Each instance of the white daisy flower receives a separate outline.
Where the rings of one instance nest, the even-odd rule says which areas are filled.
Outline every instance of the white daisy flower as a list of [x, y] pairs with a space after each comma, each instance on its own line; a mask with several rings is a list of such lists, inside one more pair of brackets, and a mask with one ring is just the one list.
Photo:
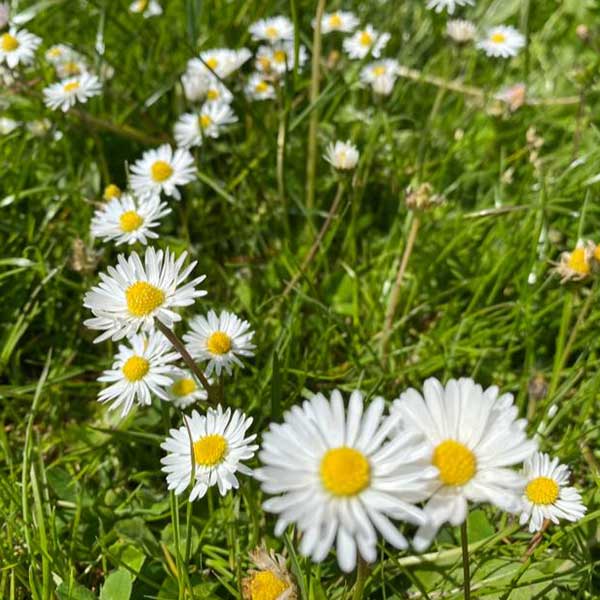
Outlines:
[[60, 79], [64, 79], [81, 75], [88, 72], [88, 67], [84, 60], [72, 60], [59, 63], [55, 66], [55, 70], [57, 75]]
[[504, 88], [499, 91], [495, 96], [496, 99], [508, 105], [509, 109], [513, 112], [519, 109], [526, 102], [527, 89], [524, 83], [520, 82]]
[[361, 70], [360, 77], [362, 83], [371, 86], [374, 93], [385, 96], [391, 94], [395, 82], [399, 73], [399, 64], [397, 60], [393, 59], [383, 59], [367, 65]]
[[[333, 32], [338, 32], [350, 33], [358, 26], [359, 22], [358, 18], [352, 12], [346, 11], [336, 11], [332, 13], [324, 13], [321, 20], [321, 34], [327, 34]], [[313, 29], [315, 26], [315, 20], [313, 19], [312, 23]]]
[[257, 438], [255, 434], [245, 436], [254, 419], [245, 416], [241, 411], [228, 408], [224, 411], [220, 405], [216, 409], [208, 408], [206, 416], [201, 415], [195, 410], [187, 420], [187, 424], [177, 429], [170, 429], [170, 435], [161, 446], [168, 454], [161, 459], [162, 469], [167, 475], [168, 489], [179, 495], [189, 487], [192, 480], [192, 451], [195, 470], [194, 485], [189, 497], [190, 502], [205, 495], [209, 487], [217, 485], [220, 493], [223, 497], [228, 491], [239, 487], [236, 471], [246, 475], [252, 475], [252, 471], [240, 461], [251, 460], [259, 446], [251, 444]]
[[138, 196], [143, 196], [163, 193], [180, 201], [181, 195], [177, 187], [184, 185], [196, 179], [194, 159], [188, 150], [179, 148], [174, 150], [167, 143], [158, 148], [147, 151], [131, 167], [130, 185]]
[[428, 442], [430, 463], [439, 469], [439, 475], [428, 484], [429, 499], [424, 509], [430, 521], [418, 529], [414, 542], [415, 548], [420, 552], [429, 546], [440, 527], [446, 522], [458, 527], [467, 518], [467, 502], [488, 502], [508, 512], [518, 512], [521, 507], [519, 495], [523, 488], [523, 476], [509, 468], [522, 462], [536, 450], [536, 443], [525, 436], [526, 419], [516, 419], [518, 410], [511, 394], [500, 394], [496, 385], [485, 390], [471, 379], [449, 380], [445, 389], [437, 379], [431, 378], [424, 383], [423, 395], [411, 388], [402, 394], [393, 404], [392, 413], [400, 417], [402, 430], [423, 434]]
[[8, 25], [10, 21], [10, 5], [6, 2], [0, 2], [0, 29]]
[[525, 462], [523, 472], [527, 482], [523, 493], [523, 511], [520, 517], [520, 525], [529, 522], [529, 532], [542, 531], [545, 519], [557, 524], [561, 518], [575, 523], [584, 516], [587, 510], [578, 491], [573, 487], [568, 486], [570, 471], [566, 465], [560, 464], [557, 458], [551, 460], [548, 454], [537, 452]]
[[261, 100], [274, 99], [276, 96], [275, 88], [271, 82], [260, 73], [253, 73], [250, 77], [245, 87], [245, 92], [248, 97], [253, 100]]
[[505, 26], [501, 25], [488, 30], [485, 37], [477, 42], [476, 46], [484, 51], [489, 56], [507, 58], [516, 56], [521, 49], [525, 46], [526, 39], [521, 33], [511, 26]]
[[199, 113], [187, 113], [182, 115], [178, 120], [174, 128], [174, 136], [178, 146], [186, 148], [196, 146], [201, 146], [205, 138], [218, 138], [223, 127], [238, 122], [237, 118], [228, 104], [214, 102], [212, 103], [205, 103]]
[[476, 26], [471, 21], [460, 19], [453, 19], [447, 21], [446, 28], [446, 33], [451, 39], [460, 44], [472, 41], [476, 36]]
[[42, 40], [37, 36], [25, 30], [21, 30], [11, 27], [9, 31], [0, 35], [0, 63], [5, 62], [10, 69], [15, 68], [18, 64], [27, 65], [33, 63], [34, 54]]
[[167, 389], [168, 398], [176, 408], [183, 410], [197, 402], [207, 400], [208, 396], [207, 392], [197, 378], [189, 371], [179, 368], [174, 368], [171, 373], [172, 383]]
[[370, 53], [375, 58], [379, 58], [381, 51], [386, 45], [391, 37], [389, 33], [380, 33], [374, 29], [371, 25], [367, 25], [364, 29], [356, 31], [353, 35], [344, 39], [343, 44], [344, 51], [353, 59], [361, 59], [365, 57]]
[[237, 356], [253, 357], [255, 346], [252, 342], [254, 331], [250, 330], [250, 323], [237, 317], [234, 313], [223, 311], [217, 316], [216, 311], [212, 310], [205, 316], [196, 316], [190, 322], [190, 330], [183, 338], [189, 352], [198, 361], [208, 361], [206, 369], [207, 376], [214, 371], [218, 377], [224, 369], [231, 376], [233, 363], [241, 367], [245, 366]]
[[292, 41], [294, 37], [294, 27], [292, 22], [286, 17], [278, 15], [270, 18], [262, 19], [250, 25], [249, 30], [254, 41], [266, 41], [273, 44], [274, 43], [284, 41]]
[[20, 126], [20, 123], [8, 117], [0, 117], [0, 135], [7, 135], [9, 134]]
[[166, 203], [161, 201], [158, 195], [148, 197], [140, 199], [128, 193], [124, 193], [105, 204], [96, 211], [91, 223], [91, 232], [93, 236], [108, 241], [114, 240], [117, 245], [125, 243], [132, 244], [136, 242], [146, 245], [149, 239], [156, 239], [159, 235], [151, 230], [158, 226], [162, 217], [171, 212]]
[[160, 4], [157, 0], [135, 0], [129, 7], [130, 12], [139, 14], [140, 12], [144, 18], [149, 18], [153, 16], [160, 16], [163, 12], [162, 6]]
[[60, 109], [65, 113], [78, 102], [82, 103], [86, 103], [88, 99], [101, 93], [102, 87], [98, 78], [92, 74], [85, 73], [80, 76], [69, 78], [60, 82], [50, 85], [43, 90], [45, 104], [52, 110]]
[[210, 104], [230, 104], [233, 99], [233, 95], [225, 85], [215, 77], [211, 77], [208, 83], [205, 96], [205, 103]]
[[326, 153], [324, 157], [335, 169], [342, 170], [350, 170], [355, 168], [359, 159], [359, 153], [357, 147], [349, 141], [344, 142], [340, 141], [332, 142], [328, 145]]
[[215, 48], [200, 52], [199, 58], [194, 58], [188, 61], [186, 72], [190, 75], [207, 75], [211, 77], [215, 76], [224, 79], [237, 70], [251, 57], [251, 52], [246, 48], [237, 49], [237, 50], [226, 48]]
[[112, 402], [110, 410], [123, 406], [121, 416], [126, 417], [135, 402], [142, 406], [151, 404], [152, 394], [163, 400], [168, 400], [166, 389], [172, 385], [173, 362], [180, 358], [179, 354], [173, 351], [173, 347], [160, 332], [155, 331], [145, 335], [134, 335], [129, 340], [130, 346], [120, 345], [112, 369], [105, 371], [98, 381], [112, 384], [100, 392], [98, 398], [99, 402]]
[[[260, 46], [257, 52], [255, 64], [257, 70], [267, 74], [283, 75], [286, 71], [290, 71], [294, 69], [294, 45], [292, 41], [291, 43], [283, 43], [272, 46]], [[301, 68], [305, 63], [307, 59], [307, 52], [305, 46], [299, 46], [298, 59], [298, 64]]]
[[352, 392], [347, 411], [341, 394], [335, 389], [329, 402], [322, 394], [316, 394], [309, 400], [285, 413], [283, 424], [272, 424], [263, 437], [262, 449], [259, 454], [263, 467], [255, 471], [255, 477], [261, 481], [263, 492], [277, 496], [266, 501], [262, 508], [279, 515], [275, 530], [276, 535], [281, 535], [292, 522], [302, 534], [299, 551], [317, 563], [324, 559], [337, 538], [337, 560], [343, 571], [351, 571], [356, 564], [357, 550], [366, 561], [373, 562], [377, 557], [377, 530], [393, 547], [405, 549], [409, 544], [389, 519], [401, 520], [422, 526], [426, 521], [423, 511], [413, 505], [427, 497], [428, 481], [437, 476], [437, 470], [428, 463], [428, 448], [417, 434], [398, 433], [388, 442], [387, 437], [397, 424], [395, 419], [383, 416], [385, 406], [383, 398], [375, 398], [363, 413], [363, 397], [360, 391]]
[[448, 14], [452, 15], [456, 7], [460, 7], [468, 5], [473, 7], [475, 4], [474, 0], [429, 0], [427, 4], [427, 8], [435, 10], [436, 13], [440, 13], [444, 10], [447, 10]]
[[60, 43], [62, 44], [56, 44], [50, 47], [45, 53], [45, 59], [53, 65], [80, 57], [79, 54], [69, 45]]
[[99, 342], [109, 338], [117, 340], [136, 332], [141, 328], [147, 331], [153, 329], [155, 317], [170, 328], [182, 318], [172, 309], [192, 305], [196, 298], [206, 295], [207, 291], [195, 289], [205, 279], [205, 275], [193, 279], [187, 283], [183, 283], [196, 265], [196, 260], [182, 270], [187, 253], [183, 252], [178, 259], [168, 250], [157, 250], [149, 246], [145, 252], [143, 264], [137, 252], [132, 252], [128, 258], [120, 254], [117, 267], [108, 267], [108, 274], [100, 273], [101, 283], [85, 294], [84, 306], [93, 312], [94, 316], [83, 323], [91, 329], [104, 331], [94, 342]]

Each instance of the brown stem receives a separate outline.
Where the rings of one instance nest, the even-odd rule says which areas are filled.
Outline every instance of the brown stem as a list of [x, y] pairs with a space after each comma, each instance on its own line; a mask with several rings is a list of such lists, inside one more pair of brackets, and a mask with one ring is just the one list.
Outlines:
[[529, 546], [527, 550], [522, 558], [522, 562], [525, 562], [533, 553], [542, 540], [545, 532], [548, 528], [550, 524], [550, 519], [545, 519], [542, 526], [542, 529], [533, 536]]

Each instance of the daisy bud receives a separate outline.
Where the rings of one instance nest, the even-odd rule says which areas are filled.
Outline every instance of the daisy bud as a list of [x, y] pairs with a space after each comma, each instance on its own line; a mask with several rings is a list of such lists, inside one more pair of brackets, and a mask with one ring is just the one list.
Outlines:
[[359, 153], [357, 147], [348, 140], [345, 142], [337, 141], [328, 145], [326, 153], [324, 157], [336, 170], [351, 170], [355, 168], [359, 159]]

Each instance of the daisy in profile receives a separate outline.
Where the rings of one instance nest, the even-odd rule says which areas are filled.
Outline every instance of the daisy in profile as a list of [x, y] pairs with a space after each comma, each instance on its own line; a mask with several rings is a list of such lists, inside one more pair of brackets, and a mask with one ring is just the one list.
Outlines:
[[111, 402], [110, 410], [122, 407], [121, 417], [125, 417], [129, 412], [135, 403], [143, 406], [151, 405], [151, 400], [153, 395], [163, 400], [168, 400], [166, 388], [172, 384], [170, 374], [173, 368], [172, 363], [180, 358], [178, 353], [173, 351], [172, 346], [160, 332], [156, 331], [145, 335], [134, 335], [129, 340], [129, 345], [120, 344], [112, 369], [106, 371], [99, 377], [97, 381], [111, 384], [100, 392], [98, 399], [101, 402]]
[[160, 16], [163, 12], [162, 6], [160, 4], [157, 0], [135, 0], [129, 7], [129, 11], [135, 14], [142, 14], [144, 18], [149, 18], [153, 16]]
[[187, 113], [182, 115], [175, 124], [174, 131], [174, 136], [178, 146], [186, 148], [197, 146], [201, 146], [203, 142], [206, 138], [218, 138], [224, 126], [230, 125], [238, 121], [229, 104], [214, 102], [212, 103], [205, 103], [199, 113]]
[[330, 163], [336, 170], [351, 170], [355, 168], [359, 159], [359, 153], [357, 147], [349, 141], [344, 142], [340, 141], [332, 142], [328, 145], [326, 153], [324, 157], [326, 161]]
[[[258, 71], [261, 71], [266, 74], [283, 75], [287, 71], [294, 69], [294, 43], [283, 43], [272, 46], [262, 46], [257, 50], [256, 61], [255, 65]], [[304, 65], [307, 59], [306, 47], [300, 45], [298, 55], [298, 64], [300, 67]]]
[[250, 77], [245, 87], [245, 92], [248, 97], [253, 100], [261, 100], [274, 99], [276, 96], [275, 88], [271, 82], [261, 73], [253, 73]]
[[109, 183], [104, 189], [103, 194], [103, 200], [108, 201], [121, 197], [122, 191], [115, 183]]
[[148, 197], [140, 199], [128, 193], [124, 193], [105, 204], [96, 211], [91, 223], [91, 232], [93, 236], [108, 241], [114, 240], [117, 245], [125, 243], [132, 244], [137, 242], [146, 245], [149, 239], [156, 239], [159, 235], [151, 230], [158, 226], [162, 217], [171, 212], [166, 203], [161, 201], [158, 195]]
[[45, 59], [53, 65], [55, 65], [75, 58], [79, 58], [77, 52], [70, 46], [66, 44], [56, 44], [50, 47], [45, 53]]
[[196, 288], [206, 277], [202, 275], [184, 283], [196, 265], [196, 260], [183, 268], [188, 253], [184, 252], [177, 258], [168, 250], [159, 250], [149, 247], [145, 252], [143, 264], [138, 254], [133, 251], [127, 259], [123, 254], [118, 256], [118, 263], [116, 267], [108, 267], [108, 273], [100, 273], [101, 282], [84, 295], [84, 306], [92, 311], [94, 317], [83, 322], [88, 328], [104, 332], [93, 341], [99, 342], [109, 338], [117, 340], [137, 332], [141, 328], [147, 331], [152, 330], [156, 318], [169, 328], [182, 319], [173, 309], [192, 305], [196, 298], [204, 296], [207, 292]]
[[208, 394], [197, 378], [189, 371], [178, 368], [174, 368], [171, 373], [172, 383], [167, 389], [168, 400], [172, 402], [175, 407], [182, 410], [185, 409], [199, 401], [203, 401], [207, 400]]
[[281, 555], [269, 550], [263, 545], [250, 552], [250, 559], [257, 569], [250, 569], [247, 576], [242, 581], [242, 600], [297, 600], [297, 590], [286, 564], [285, 558]]
[[263, 509], [278, 515], [275, 533], [280, 536], [291, 523], [301, 532], [300, 553], [319, 563], [325, 558], [335, 541], [338, 562], [342, 570], [348, 572], [355, 568], [358, 552], [368, 563], [377, 559], [377, 531], [396, 548], [405, 549], [409, 544], [390, 519], [401, 520], [423, 526], [426, 522], [425, 514], [413, 504], [426, 498], [430, 480], [437, 476], [437, 470], [427, 463], [428, 449], [419, 436], [412, 433], [398, 433], [388, 442], [388, 436], [394, 428], [396, 420], [383, 416], [385, 405], [383, 398], [374, 398], [364, 411], [362, 394], [358, 391], [352, 392], [347, 411], [341, 393], [335, 390], [328, 401], [321, 393], [284, 413], [284, 424], [272, 424], [264, 436], [259, 458], [264, 466], [254, 472], [264, 492], [276, 496], [264, 502]]
[[169, 437], [160, 445], [168, 454], [161, 460], [163, 472], [167, 474], [168, 489], [180, 495], [193, 483], [193, 487], [189, 497], [190, 502], [205, 495], [209, 487], [217, 485], [220, 493], [223, 497], [229, 490], [239, 488], [236, 472], [251, 476], [252, 471], [241, 462], [252, 459], [258, 446], [251, 443], [257, 438], [254, 434], [245, 436], [254, 419], [245, 416], [241, 411], [228, 408], [224, 411], [220, 405], [215, 409], [209, 407], [205, 416], [193, 411], [191, 417], [185, 417], [188, 423], [178, 429], [171, 429]]
[[294, 37], [294, 27], [291, 21], [287, 18], [283, 16], [275, 16], [266, 19], [262, 19], [252, 24], [249, 28], [253, 40], [258, 41], [265, 41], [272, 44], [284, 41], [292, 41]]
[[49, 86], [43, 90], [45, 105], [54, 110], [60, 109], [65, 113], [77, 103], [86, 103], [88, 99], [101, 93], [102, 87], [100, 81], [95, 75], [84, 73], [83, 75], [67, 79]]
[[569, 486], [570, 471], [566, 465], [560, 464], [557, 458], [551, 460], [549, 455], [544, 453], [536, 453], [525, 462], [523, 471], [526, 481], [523, 497], [523, 511], [520, 518], [521, 525], [529, 522], [529, 532], [542, 531], [545, 519], [557, 524], [561, 518], [575, 523], [584, 516], [587, 510], [578, 491], [573, 487]]
[[446, 34], [455, 42], [459, 44], [464, 44], [475, 39], [476, 35], [476, 26], [470, 21], [459, 19], [453, 19], [447, 21], [446, 28]]
[[367, 25], [364, 29], [358, 30], [351, 36], [344, 39], [343, 44], [343, 48], [350, 58], [355, 59], [361, 59], [365, 57], [370, 53], [375, 58], [379, 58], [382, 50], [386, 45], [391, 37], [389, 33], [380, 33], [374, 29], [371, 25]]
[[497, 57], [508, 58], [516, 56], [525, 45], [525, 37], [518, 31], [514, 27], [501, 25], [488, 30], [485, 37], [477, 42], [476, 46], [485, 52], [488, 56]]
[[41, 38], [25, 30], [21, 30], [11, 27], [8, 32], [0, 34], [0, 64], [5, 62], [8, 67], [12, 69], [19, 65], [27, 65], [32, 63], [35, 52], [41, 42]]
[[212, 310], [205, 316], [195, 316], [190, 323], [190, 330], [183, 338], [188, 350], [193, 357], [200, 361], [208, 361], [206, 373], [209, 377], [214, 371], [218, 377], [223, 370], [232, 375], [232, 365], [244, 366], [238, 356], [250, 357], [254, 355], [255, 346], [252, 342], [254, 331], [250, 330], [250, 323], [241, 319], [231, 312], [223, 311], [218, 315]]
[[226, 86], [215, 77], [211, 77], [207, 84], [205, 95], [205, 104], [225, 104], [227, 105], [231, 103], [233, 99], [233, 95]]
[[393, 59], [383, 59], [367, 65], [361, 70], [360, 77], [362, 83], [366, 85], [370, 85], [374, 93], [386, 96], [391, 94], [395, 82], [399, 73], [399, 64], [397, 60]]
[[427, 4], [427, 8], [435, 10], [436, 14], [442, 12], [443, 10], [447, 10], [448, 14], [452, 15], [454, 13], [456, 6], [460, 7], [468, 5], [473, 7], [475, 4], [474, 0], [429, 0]]
[[[324, 13], [321, 20], [321, 30], [322, 34], [327, 34], [333, 32], [339, 32], [350, 33], [358, 26], [359, 22], [358, 18], [352, 12], [346, 11], [336, 11], [332, 13]], [[312, 23], [313, 29], [315, 26], [315, 19]]]
[[178, 200], [182, 197], [177, 187], [185, 185], [195, 179], [195, 168], [194, 159], [188, 150], [179, 148], [174, 150], [167, 143], [158, 148], [147, 151], [131, 167], [130, 185], [138, 196], [145, 196], [163, 193]]
[[440, 527], [447, 522], [454, 526], [462, 524], [467, 517], [468, 502], [488, 502], [507, 512], [516, 513], [521, 509], [520, 495], [523, 488], [523, 477], [511, 468], [521, 463], [536, 451], [536, 443], [528, 439], [525, 432], [526, 419], [517, 419], [517, 411], [511, 394], [500, 394], [496, 386], [484, 390], [471, 379], [448, 380], [445, 389], [437, 379], [431, 378], [424, 383], [423, 396], [411, 387], [394, 402], [392, 413], [400, 418], [401, 430], [424, 436], [427, 440], [429, 463], [438, 469], [438, 475], [428, 483], [428, 501], [424, 509], [429, 521], [418, 529], [413, 543], [417, 551], [422, 551], [430, 545]]
[[585, 279], [591, 274], [592, 268], [592, 260], [595, 256], [596, 246], [591, 242], [586, 243], [582, 240], [579, 240], [575, 248], [571, 251], [566, 251], [561, 254], [560, 259], [558, 263], [552, 263], [554, 266], [553, 271], [559, 275], [563, 284], [570, 281], [580, 281]]

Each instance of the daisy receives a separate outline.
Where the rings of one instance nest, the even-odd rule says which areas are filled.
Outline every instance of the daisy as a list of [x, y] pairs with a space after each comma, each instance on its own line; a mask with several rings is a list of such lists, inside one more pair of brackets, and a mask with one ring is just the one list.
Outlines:
[[228, 104], [212, 102], [204, 104], [199, 114], [191, 113], [183, 114], [176, 123], [174, 129], [174, 136], [178, 146], [187, 148], [195, 146], [201, 146], [205, 138], [218, 138], [223, 127], [237, 122], [237, 118]]
[[115, 183], [111, 183], [105, 187], [103, 194], [103, 199], [107, 201], [121, 197], [122, 191]]
[[457, 6], [461, 7], [466, 5], [473, 6], [475, 4], [474, 0], [429, 0], [427, 4], [427, 8], [435, 10], [436, 13], [440, 13], [444, 10], [447, 10], [448, 14], [453, 15], [454, 11]]
[[198, 401], [203, 401], [207, 400], [208, 394], [197, 378], [190, 372], [176, 367], [171, 373], [172, 383], [167, 390], [168, 398], [173, 404], [177, 408], [182, 410], [190, 406]]
[[380, 33], [374, 29], [371, 25], [367, 25], [363, 30], [358, 30], [351, 36], [343, 40], [343, 50], [353, 59], [362, 59], [370, 53], [374, 58], [378, 58], [381, 54], [381, 50], [385, 47], [391, 37], [389, 33]]
[[50, 47], [45, 53], [45, 57], [47, 61], [54, 65], [70, 60], [74, 59], [79, 57], [78, 53], [70, 46], [65, 44], [57, 44]]
[[214, 103], [225, 104], [230, 104], [233, 99], [233, 95], [222, 82], [215, 77], [211, 77], [208, 82], [205, 94], [205, 103], [216, 104]]
[[199, 361], [208, 361], [206, 372], [209, 376], [214, 371], [218, 377], [224, 369], [230, 376], [232, 373], [232, 364], [244, 367], [237, 355], [249, 357], [254, 356], [255, 345], [251, 343], [255, 332], [250, 329], [250, 323], [241, 319], [231, 312], [223, 311], [218, 315], [212, 310], [205, 316], [196, 316], [191, 320], [190, 325], [191, 330], [183, 338], [191, 355]]
[[523, 511], [520, 517], [520, 525], [529, 522], [529, 532], [542, 531], [545, 519], [557, 524], [561, 518], [573, 522], [577, 521], [583, 517], [587, 510], [578, 491], [573, 487], [568, 486], [570, 471], [566, 465], [560, 464], [558, 458], [550, 459], [550, 455], [543, 453], [536, 453], [525, 462], [523, 472], [527, 482], [523, 493]]
[[519, 495], [523, 487], [523, 478], [510, 467], [521, 463], [536, 450], [536, 442], [527, 439], [525, 431], [526, 419], [517, 419], [517, 411], [511, 394], [500, 394], [496, 385], [485, 390], [471, 379], [449, 380], [445, 389], [437, 379], [431, 378], [424, 383], [423, 396], [412, 388], [403, 393], [394, 403], [392, 413], [400, 417], [402, 431], [424, 434], [429, 448], [428, 455], [430, 463], [438, 469], [439, 475], [428, 483], [428, 501], [424, 509], [428, 517], [428, 523], [420, 527], [414, 540], [416, 551], [422, 551], [429, 546], [441, 526], [446, 522], [456, 527], [465, 521], [467, 514], [467, 502], [488, 502], [508, 512], [518, 512], [521, 507]]
[[[205, 495], [209, 487], [217, 485], [220, 493], [223, 497], [228, 491], [239, 487], [236, 471], [246, 475], [251, 475], [252, 471], [240, 461], [250, 460], [259, 446], [251, 444], [257, 438], [255, 434], [245, 436], [253, 420], [238, 410], [232, 413], [230, 407], [224, 412], [219, 404], [216, 409], [208, 408], [206, 417], [193, 410], [191, 417], [185, 417], [188, 424], [176, 429], [170, 429], [170, 435], [161, 446], [168, 454], [161, 459], [162, 469], [167, 475], [168, 490], [174, 490], [177, 495], [185, 491], [193, 480], [193, 487], [189, 497], [190, 502]], [[195, 473], [192, 472], [192, 460]]]
[[[324, 13], [321, 20], [321, 33], [326, 34], [339, 31], [339, 32], [350, 33], [358, 26], [359, 22], [358, 18], [352, 12], [346, 11], [336, 11], [332, 13]], [[315, 27], [315, 21], [313, 18], [312, 26]]]
[[287, 18], [283, 16], [276, 16], [265, 19], [262, 19], [250, 25], [249, 30], [254, 41], [266, 41], [272, 44], [277, 42], [286, 41], [292, 41], [294, 37], [294, 27], [291, 21]]
[[160, 4], [157, 0], [135, 0], [129, 7], [130, 12], [135, 13], [142, 13], [144, 18], [149, 18], [153, 16], [157, 16], [162, 14], [163, 10]]
[[184, 149], [173, 150], [167, 143], [158, 148], [147, 151], [135, 163], [131, 168], [130, 184], [137, 195], [142, 196], [157, 194], [162, 192], [180, 201], [181, 195], [177, 187], [185, 185], [195, 179], [195, 172], [194, 159], [188, 150]]
[[178, 259], [168, 250], [159, 250], [149, 247], [145, 252], [143, 264], [137, 252], [132, 252], [127, 259], [123, 254], [118, 256], [118, 266], [108, 268], [108, 274], [100, 273], [101, 282], [84, 295], [84, 306], [92, 311], [94, 317], [83, 322], [89, 329], [104, 331], [94, 342], [99, 342], [109, 338], [117, 340], [136, 332], [141, 328], [148, 330], [153, 329], [155, 317], [169, 328], [182, 318], [172, 309], [192, 305], [196, 298], [206, 295], [207, 291], [195, 289], [205, 278], [205, 274], [184, 284], [196, 264], [196, 260], [182, 270], [187, 253], [183, 252]]
[[525, 46], [525, 37], [513, 27], [501, 25], [490, 29], [486, 33], [485, 38], [477, 42], [476, 46], [484, 51], [489, 56], [507, 58], [516, 56], [520, 50]]
[[446, 34], [454, 41], [460, 44], [466, 43], [476, 38], [476, 26], [470, 21], [459, 19], [448, 20], [446, 27]]
[[596, 246], [591, 242], [586, 243], [579, 239], [574, 250], [570, 252], [568, 251], [562, 252], [558, 263], [552, 263], [554, 267], [553, 271], [561, 277], [561, 283], [572, 281], [580, 281], [586, 278], [591, 274], [592, 266], [592, 260], [595, 255]]
[[250, 77], [245, 87], [245, 93], [250, 99], [259, 100], [274, 99], [276, 96], [275, 88], [272, 83], [268, 80], [260, 73], [253, 73]]
[[71, 108], [78, 102], [82, 103], [86, 103], [89, 98], [100, 94], [102, 87], [100, 81], [95, 75], [84, 73], [83, 75], [67, 79], [58, 83], [52, 84], [43, 90], [45, 104], [52, 110], [56, 110], [60, 108], [63, 112], [67, 112]]
[[250, 559], [258, 569], [250, 569], [247, 576], [242, 581], [242, 600], [297, 600], [297, 590], [286, 564], [285, 558], [272, 550], [268, 551], [264, 545], [250, 552]]
[[187, 65], [187, 72], [191, 74], [215, 76], [224, 79], [237, 70], [251, 57], [250, 51], [246, 48], [242, 48], [237, 50], [225, 48], [216, 48], [202, 51], [198, 58], [191, 59]]
[[156, 331], [146, 335], [134, 335], [129, 340], [130, 346], [120, 345], [112, 369], [105, 371], [98, 381], [112, 384], [100, 392], [98, 399], [101, 402], [112, 402], [110, 410], [123, 406], [121, 416], [125, 417], [129, 412], [136, 401], [139, 405], [151, 405], [152, 394], [163, 400], [168, 400], [166, 388], [172, 384], [170, 374], [173, 368], [172, 363], [180, 358], [178, 353], [173, 351], [172, 346], [160, 332]]
[[98, 237], [106, 241], [114, 240], [117, 245], [125, 243], [133, 244], [137, 242], [146, 245], [149, 239], [155, 239], [159, 236], [151, 229], [158, 226], [162, 217], [171, 212], [166, 203], [161, 201], [158, 195], [140, 199], [128, 193], [124, 193], [105, 204], [96, 211], [91, 223], [91, 232], [94, 237]]
[[383, 59], [365, 66], [361, 71], [360, 78], [363, 84], [370, 85], [375, 93], [381, 95], [389, 95], [392, 91], [395, 82], [399, 72], [399, 64], [397, 60], [393, 59]]
[[20, 126], [20, 123], [8, 117], [0, 117], [0, 135], [7, 135], [9, 134]]
[[[273, 46], [262, 46], [258, 48], [256, 59], [256, 68], [260, 71], [277, 75], [283, 75], [286, 71], [293, 70], [294, 66], [294, 56], [295, 52], [293, 43], [284, 43]], [[305, 46], [299, 46], [298, 59], [298, 64], [300, 67], [304, 65], [307, 59], [307, 52]]]
[[355, 168], [359, 159], [359, 153], [357, 147], [349, 141], [344, 142], [338, 141], [334, 143], [332, 142], [328, 145], [326, 153], [324, 157], [335, 169], [342, 170], [351, 170]]
[[353, 391], [346, 411], [341, 393], [335, 389], [329, 402], [322, 394], [316, 394], [309, 400], [285, 413], [283, 424], [272, 424], [263, 437], [260, 459], [264, 466], [255, 471], [255, 476], [262, 484], [263, 492], [277, 496], [264, 502], [263, 509], [278, 514], [275, 533], [280, 536], [292, 522], [301, 533], [300, 553], [319, 563], [324, 559], [337, 538], [337, 559], [342, 570], [348, 572], [354, 568], [358, 552], [368, 563], [377, 559], [377, 530], [394, 547], [404, 549], [409, 544], [389, 519], [404, 520], [420, 526], [427, 522], [423, 511], [413, 505], [427, 497], [428, 482], [438, 471], [427, 464], [428, 448], [416, 434], [397, 433], [390, 441], [385, 441], [398, 422], [393, 418], [383, 416], [385, 405], [383, 398], [375, 398], [363, 413], [363, 397], [360, 391]]
[[41, 38], [25, 30], [21, 30], [11, 27], [9, 31], [0, 35], [0, 63], [5, 62], [10, 69], [15, 68], [18, 64], [27, 65], [32, 63], [35, 52], [41, 42]]

